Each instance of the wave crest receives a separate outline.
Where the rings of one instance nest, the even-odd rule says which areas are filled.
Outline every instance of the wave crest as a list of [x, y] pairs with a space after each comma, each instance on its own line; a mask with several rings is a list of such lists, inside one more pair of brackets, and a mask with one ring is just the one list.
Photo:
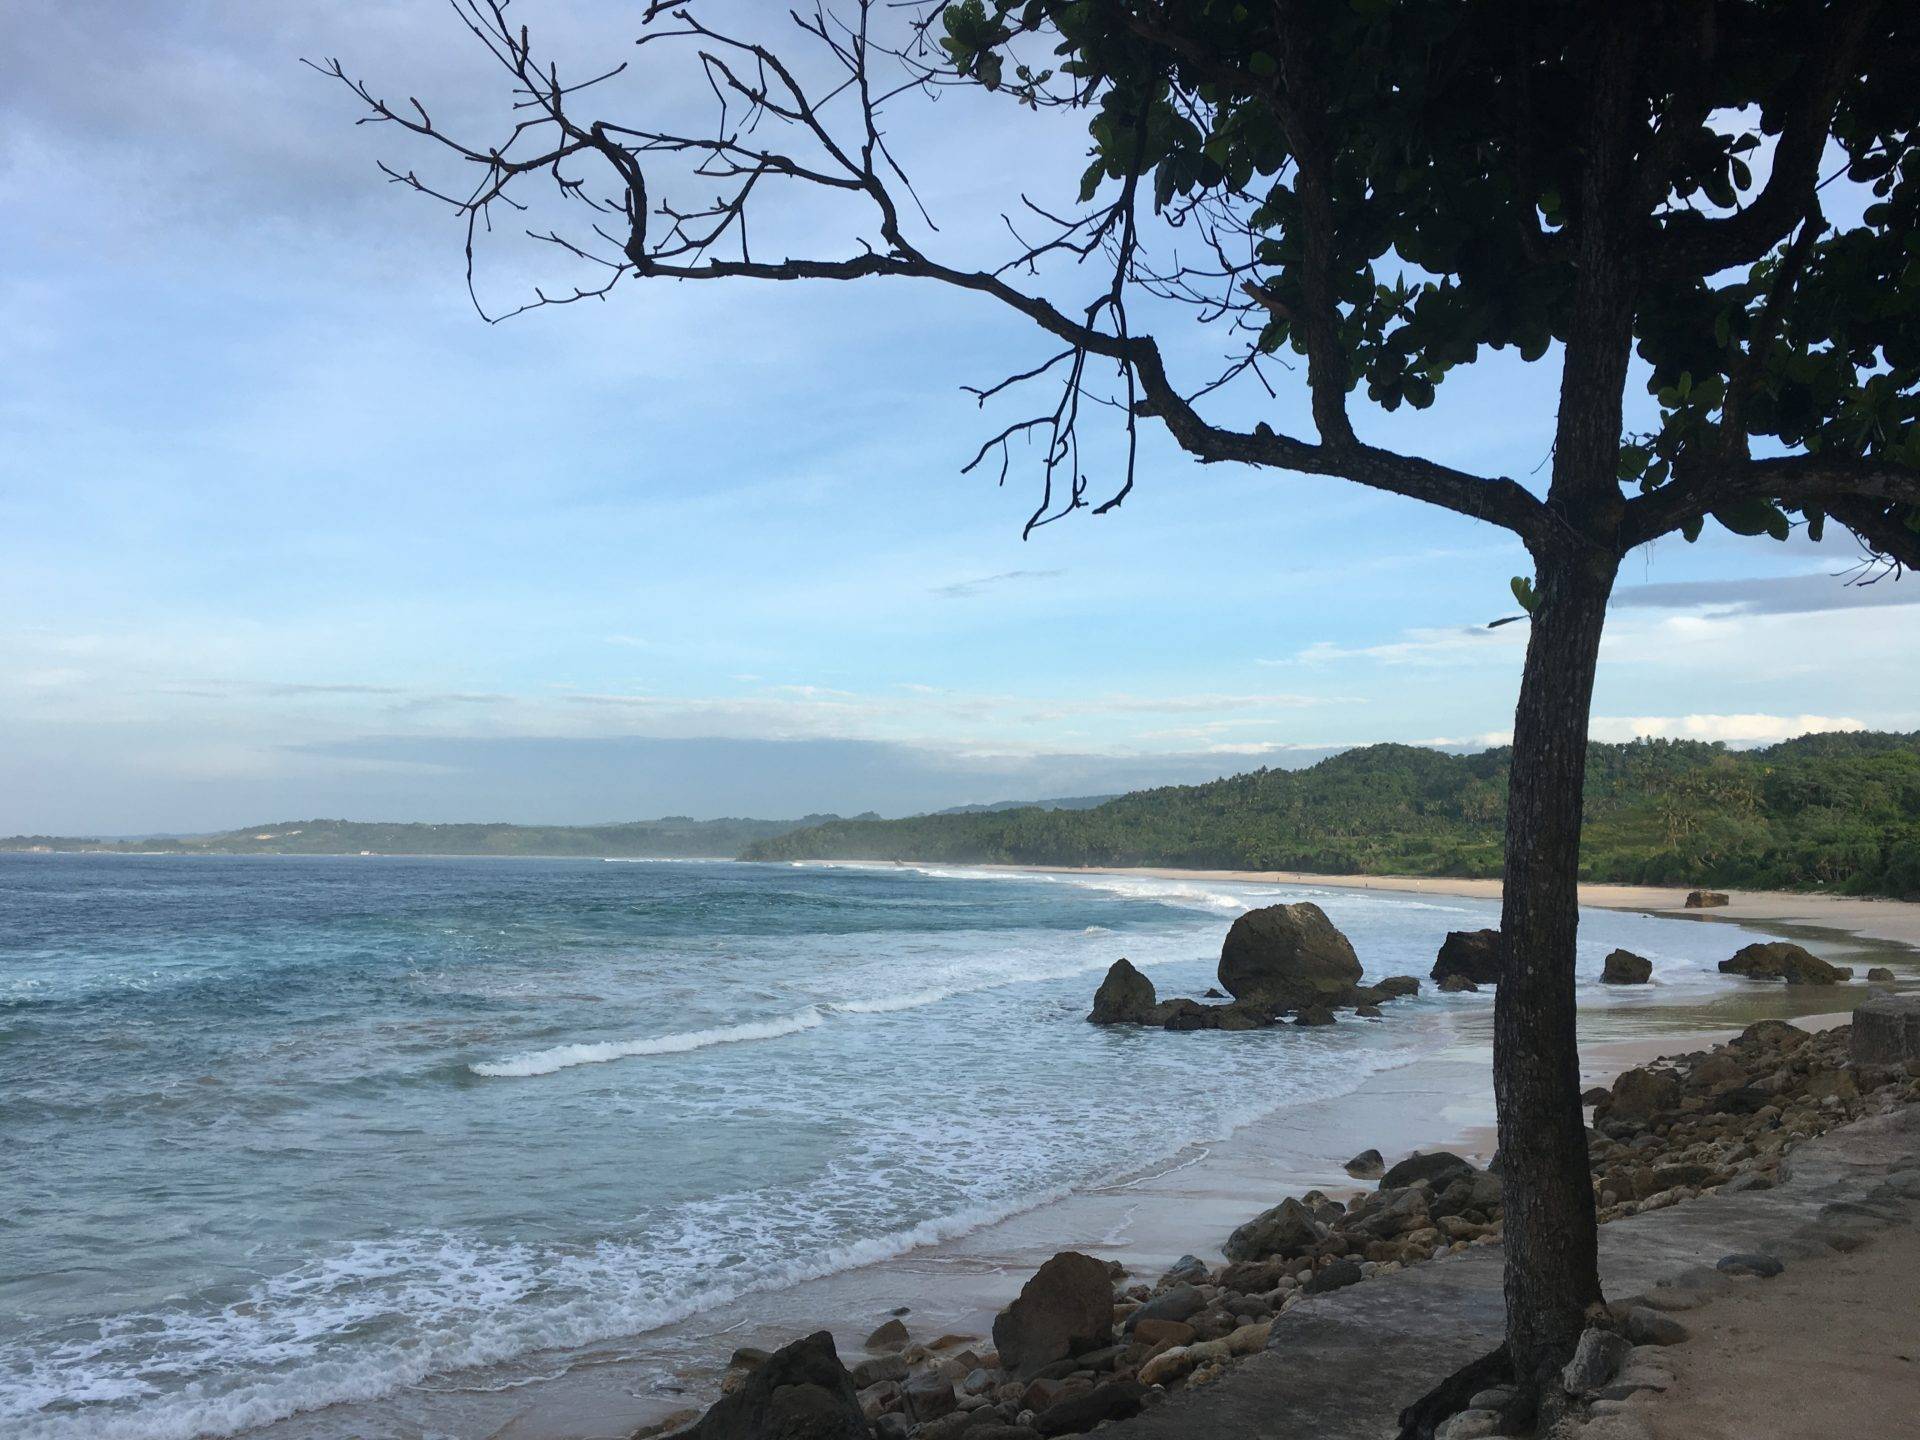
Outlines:
[[492, 1078], [524, 1078], [545, 1075], [582, 1065], [604, 1063], [634, 1057], [685, 1053], [718, 1045], [781, 1037], [817, 1027], [823, 1022], [819, 1009], [810, 1007], [793, 1015], [763, 1021], [627, 1040], [597, 1043], [576, 1043], [472, 1065], [468, 1068], [476, 1075]]

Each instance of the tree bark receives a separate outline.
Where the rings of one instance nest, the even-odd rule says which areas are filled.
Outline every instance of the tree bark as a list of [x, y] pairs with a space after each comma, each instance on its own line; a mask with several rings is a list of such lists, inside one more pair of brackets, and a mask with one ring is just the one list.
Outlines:
[[1508, 1340], [1517, 1379], [1543, 1386], [1571, 1354], [1590, 1306], [1600, 1300], [1595, 1211], [1579, 1086], [1574, 970], [1578, 918], [1577, 885], [1589, 708], [1604, 620], [1617, 562], [1595, 550], [1543, 555], [1513, 741], [1502, 918], [1504, 966], [1495, 1004], [1494, 1073], [1502, 1175]]

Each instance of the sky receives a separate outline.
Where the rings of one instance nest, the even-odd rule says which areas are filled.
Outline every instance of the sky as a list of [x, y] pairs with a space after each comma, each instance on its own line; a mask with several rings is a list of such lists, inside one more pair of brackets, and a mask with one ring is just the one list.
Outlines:
[[[1048, 352], [1030, 326], [978, 298], [893, 281], [851, 285], [650, 284], [489, 326], [468, 299], [458, 221], [379, 174], [434, 162], [393, 130], [359, 125], [353, 97], [299, 61], [336, 55], [385, 95], [419, 97], [438, 118], [494, 124], [507, 97], [443, 0], [9, 0], [0, 108], [0, 833], [143, 834], [312, 817], [567, 823], [677, 814], [900, 813], [976, 801], [1097, 793], [1309, 760], [1379, 740], [1473, 748], [1506, 739], [1525, 640], [1507, 585], [1529, 562], [1504, 531], [1333, 480], [1194, 463], [1149, 429], [1136, 490], [1120, 510], [1021, 532], [1038, 496], [1033, 471], [961, 474], [976, 446], [1017, 411], [982, 410], [964, 390], [1035, 363]], [[1745, 745], [1829, 728], [1920, 728], [1919, 581], [1850, 588], [1851, 541], [1771, 543], [1716, 533], [1636, 551], [1623, 567], [1595, 700], [1595, 737], [1685, 736]], [[1030, 114], [992, 96], [896, 107], [891, 135], [938, 230], [926, 242], [968, 264], [1006, 251], [1004, 213], [1076, 184], [1086, 144], [1070, 117]], [[1364, 436], [1475, 471], [1543, 483], [1558, 374], [1507, 355], [1449, 379], [1432, 411], [1357, 417]], [[514, 9], [580, 75], [601, 58], [629, 59], [638, 6], [623, 0], [519, 0]], [[481, 252], [477, 289], [499, 309], [580, 278], [560, 254], [515, 239], [512, 221]], [[648, 61], [604, 92], [606, 113], [707, 104], [686, 65]], [[1207, 402], [1221, 422], [1305, 428], [1300, 375], [1278, 374], [1279, 399], [1233, 391]], [[863, 223], [805, 202], [762, 245], [840, 254]], [[1154, 323], [1179, 374], [1208, 379], [1225, 342], [1180, 314]], [[1092, 442], [1095, 486], [1114, 471], [1111, 434]], [[718, 3], [753, 26], [785, 7]], [[1043, 279], [1084, 303], [1089, 275]]]

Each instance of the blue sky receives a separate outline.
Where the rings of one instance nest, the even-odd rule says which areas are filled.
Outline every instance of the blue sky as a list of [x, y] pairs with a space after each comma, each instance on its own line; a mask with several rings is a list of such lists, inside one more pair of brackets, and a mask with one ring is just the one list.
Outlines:
[[[467, 304], [454, 222], [379, 179], [375, 157], [422, 160], [297, 61], [329, 53], [448, 114], [498, 94], [440, 0], [297, 5], [17, 0], [0, 75], [0, 833], [202, 829], [296, 816], [584, 821], [652, 815], [911, 809], [1198, 778], [1374, 741], [1487, 744], [1509, 729], [1524, 626], [1488, 631], [1526, 557], [1504, 532], [1334, 481], [1196, 465], [1150, 434], [1138, 489], [1122, 510], [1022, 534], [1033, 480], [958, 474], [989, 425], [960, 390], [1045, 356], [1033, 333], [980, 300], [905, 286], [655, 286], [489, 328]], [[1920, 582], [1846, 590], [1850, 543], [1774, 545], [1722, 536], [1662, 542], [1626, 562], [1596, 698], [1597, 735], [1690, 734], [1742, 744], [1832, 726], [1920, 727], [1913, 638]], [[953, 255], [988, 254], [1008, 203], [1008, 156], [1036, 190], [1078, 174], [1084, 141], [1073, 129], [982, 97], [903, 117], [898, 133]], [[1498, 358], [1447, 384], [1434, 411], [1361, 420], [1370, 436], [1485, 473], [1532, 477], [1547, 456], [1556, 373]], [[521, 1], [570, 56], [608, 53], [631, 28], [632, 5]], [[503, 302], [558, 274], [551, 258], [501, 246], [482, 281]], [[1159, 325], [1176, 360], [1201, 379], [1220, 341], [1174, 319]], [[1300, 395], [1265, 409], [1230, 394], [1213, 413], [1299, 424]], [[801, 213], [790, 242], [837, 235], [833, 216]]]

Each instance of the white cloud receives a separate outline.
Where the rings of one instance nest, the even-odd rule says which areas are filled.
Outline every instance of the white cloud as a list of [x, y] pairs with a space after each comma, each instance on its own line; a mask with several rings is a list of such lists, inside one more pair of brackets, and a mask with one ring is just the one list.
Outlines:
[[1679, 716], [1644, 716], [1594, 717], [1590, 731], [1594, 740], [1622, 742], [1638, 738], [1676, 738], [1722, 742], [1732, 745], [1771, 743], [1810, 733], [1837, 731], [1860, 731], [1869, 728], [1859, 719], [1812, 714], [1784, 715], [1748, 713], [1740, 714], [1691, 714]]

